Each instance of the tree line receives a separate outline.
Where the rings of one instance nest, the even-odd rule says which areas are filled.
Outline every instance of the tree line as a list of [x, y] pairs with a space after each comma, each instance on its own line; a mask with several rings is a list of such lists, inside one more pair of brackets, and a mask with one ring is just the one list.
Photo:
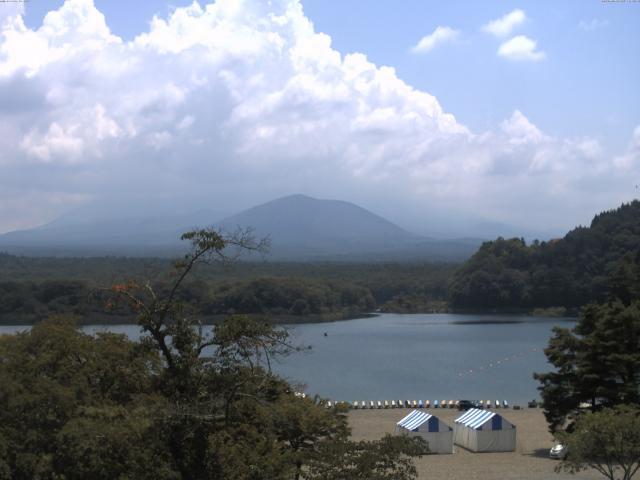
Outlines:
[[[396, 312], [415, 312], [446, 308], [447, 286], [455, 266], [448, 264], [358, 264], [323, 263], [316, 264], [236, 262], [232, 267], [219, 265], [203, 265], [185, 281], [179, 293], [182, 302], [211, 323], [228, 314], [239, 313], [267, 317], [279, 322], [317, 321], [350, 318], [378, 309]], [[71, 314], [80, 316], [83, 322], [104, 323], [134, 321], [134, 312], [125, 308], [104, 310], [101, 300], [95, 293], [104, 286], [129, 280], [143, 281], [152, 277], [154, 288], [161, 291], [171, 285], [172, 278], [165, 273], [172, 265], [163, 259], [83, 258], [31, 258], [0, 254], [0, 303], [0, 323], [32, 323], [51, 314]], [[130, 276], [126, 274], [126, 264], [131, 266]]]
[[449, 288], [449, 303], [453, 308], [484, 309], [523, 309], [559, 307], [575, 310], [588, 303], [605, 301], [616, 276], [624, 275], [628, 265], [640, 262], [640, 201], [635, 200], [614, 210], [604, 212], [595, 216], [589, 227], [579, 227], [569, 232], [564, 238], [543, 242], [534, 241], [530, 246], [522, 239], [499, 239], [483, 244], [476, 254], [455, 272]]

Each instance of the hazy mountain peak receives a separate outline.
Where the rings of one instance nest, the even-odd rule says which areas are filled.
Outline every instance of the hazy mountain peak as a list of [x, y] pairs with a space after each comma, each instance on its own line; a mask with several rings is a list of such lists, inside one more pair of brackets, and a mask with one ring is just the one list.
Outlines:
[[319, 244], [330, 240], [336, 243], [352, 240], [365, 244], [407, 240], [415, 236], [387, 220], [357, 205], [343, 201], [318, 199], [304, 195], [297, 194], [283, 197], [253, 207], [223, 220], [219, 225], [227, 229], [239, 226], [252, 226], [257, 233], [271, 236], [274, 241], [289, 243]]
[[[436, 258], [441, 259], [464, 258], [472, 253], [474, 246], [467, 242], [449, 241], [435, 242], [407, 231], [386, 219], [364, 208], [346, 201], [318, 199], [300, 193], [271, 200], [228, 217], [212, 226], [229, 231], [251, 227], [257, 237], [269, 237], [271, 241], [270, 257], [276, 259], [361, 259]], [[201, 211], [187, 215], [175, 215], [168, 212], [161, 216], [130, 218], [99, 218], [88, 211], [75, 215], [68, 215], [63, 219], [35, 229], [0, 236], [0, 248], [19, 253], [72, 255], [77, 254], [141, 254], [147, 255], [166, 254], [172, 255], [184, 248], [178, 240], [181, 233], [194, 228], [212, 225], [214, 219], [209, 211]]]

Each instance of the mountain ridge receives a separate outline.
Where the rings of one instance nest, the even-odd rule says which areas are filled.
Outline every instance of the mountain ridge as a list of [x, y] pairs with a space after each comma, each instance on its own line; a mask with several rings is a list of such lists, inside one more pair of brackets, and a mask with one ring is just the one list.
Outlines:
[[390, 260], [408, 259], [459, 260], [469, 257], [481, 240], [436, 240], [409, 232], [383, 217], [353, 203], [341, 200], [319, 199], [300, 194], [293, 194], [260, 204], [221, 219], [208, 218], [202, 213], [172, 217], [92, 218], [89, 214], [76, 221], [69, 215], [33, 229], [11, 232], [0, 236], [0, 249], [13, 253], [33, 255], [76, 256], [110, 255], [153, 256], [171, 256], [181, 253], [185, 248], [178, 239], [183, 232], [197, 227], [210, 226], [227, 231], [250, 227], [257, 237], [270, 237], [272, 246], [269, 258], [276, 260]]

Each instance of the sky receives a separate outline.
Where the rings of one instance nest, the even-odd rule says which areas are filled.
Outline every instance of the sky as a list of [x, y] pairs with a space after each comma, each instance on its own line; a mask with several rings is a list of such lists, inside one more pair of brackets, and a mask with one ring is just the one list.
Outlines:
[[594, 214], [639, 196], [640, 175], [640, 2], [585, 0], [544, 2], [510, 1], [219, 0], [215, 3], [100, 0], [40, 0], [23, 3], [0, 3], [0, 232], [30, 228], [81, 208], [121, 216], [207, 209], [227, 214], [281, 196], [296, 193], [352, 201], [420, 234], [472, 235], [477, 224], [507, 224], [552, 235], [589, 222]]

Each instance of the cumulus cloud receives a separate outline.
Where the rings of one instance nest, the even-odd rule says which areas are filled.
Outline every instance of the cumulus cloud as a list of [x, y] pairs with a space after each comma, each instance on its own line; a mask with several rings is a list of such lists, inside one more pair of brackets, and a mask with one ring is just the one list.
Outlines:
[[432, 33], [424, 37], [411, 49], [413, 53], [426, 53], [431, 51], [438, 45], [455, 40], [459, 35], [459, 31], [447, 26], [438, 26]]
[[508, 35], [518, 26], [524, 23], [527, 19], [525, 12], [519, 9], [514, 9], [514, 10], [497, 19], [490, 21], [481, 28], [486, 32], [498, 37], [504, 37]]
[[[561, 139], [545, 133], [518, 110], [493, 131], [473, 132], [444, 110], [436, 98], [403, 82], [392, 67], [374, 65], [364, 54], [335, 51], [328, 35], [316, 31], [297, 0], [221, 0], [204, 6], [197, 3], [152, 20], [149, 29], [127, 43], [112, 33], [91, 0], [67, 0], [62, 7], [46, 15], [41, 27], [33, 30], [25, 26], [20, 9], [2, 18], [0, 33], [0, 86], [11, 86], [11, 98], [1, 93], [0, 100], [11, 108], [0, 108], [0, 232], [37, 223], [83, 201], [132, 203], [142, 198], [187, 203], [189, 199], [230, 210], [294, 192], [356, 201], [392, 217], [414, 209], [414, 218], [428, 223], [424, 206], [506, 221], [558, 211], [558, 199], [579, 194], [585, 186], [637, 168], [637, 162], [626, 159], [610, 162], [593, 138]], [[541, 55], [525, 36], [505, 47], [508, 58], [541, 59]], [[589, 201], [601, 198], [590, 192]]]
[[539, 61], [546, 58], [546, 53], [543, 51], [537, 50], [537, 42], [523, 35], [519, 35], [501, 44], [498, 50], [498, 55], [511, 60], [522, 61]]
[[549, 139], [517, 109], [509, 119], [505, 120], [501, 125], [502, 129], [507, 135], [511, 144], [538, 143]]

